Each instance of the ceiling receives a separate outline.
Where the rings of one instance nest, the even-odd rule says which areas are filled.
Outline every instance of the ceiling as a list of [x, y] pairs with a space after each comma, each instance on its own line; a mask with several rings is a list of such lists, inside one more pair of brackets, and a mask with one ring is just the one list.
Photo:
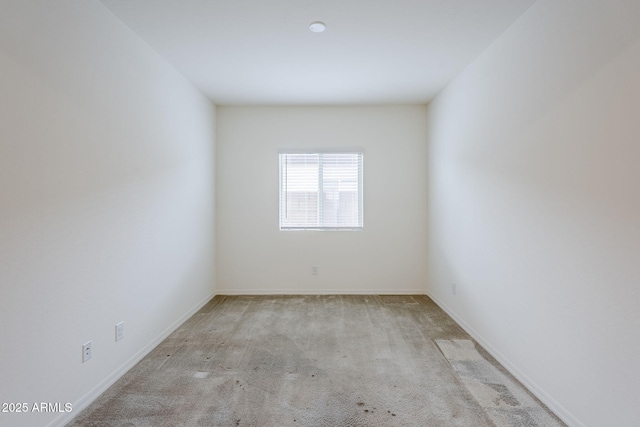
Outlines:
[[[218, 105], [317, 105], [426, 103], [456, 76], [518, 18], [536, 0], [100, 0], [104, 5]], [[328, 29], [323, 33], [312, 33], [308, 25], [317, 20], [325, 22]]]

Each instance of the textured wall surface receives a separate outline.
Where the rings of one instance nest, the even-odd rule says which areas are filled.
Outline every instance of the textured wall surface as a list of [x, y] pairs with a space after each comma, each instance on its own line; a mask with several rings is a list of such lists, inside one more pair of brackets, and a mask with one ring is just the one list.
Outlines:
[[[637, 355], [640, 350], [638, 303], [639, 299], [640, 255], [640, 156], [638, 106], [640, 95], [640, 3], [629, 1], [540, 1], [536, 3], [434, 100], [429, 109], [429, 293], [567, 421], [574, 426], [636, 426], [639, 418], [640, 374]], [[455, 296], [451, 291], [451, 283], [458, 285]]]
[[[0, 402], [70, 402], [76, 411], [194, 310], [214, 293], [214, 176], [215, 108], [210, 102], [97, 1], [3, 1], [0, 16], [0, 266], [0, 329], [2, 333]], [[50, 413], [0, 414], [0, 425], [25, 426], [45, 425], [63, 414]], [[82, 344], [93, 341], [93, 359], [81, 363]], [[125, 321], [125, 339], [115, 343], [115, 323]]]
[[[217, 281], [221, 293], [424, 293], [426, 282], [426, 115], [426, 106], [386, 106], [382, 107], [218, 107], [217, 170], [217, 241], [218, 258]], [[278, 216], [279, 179], [278, 149], [340, 149], [347, 147], [364, 148], [364, 230], [355, 232], [279, 231]], [[311, 275], [311, 266], [318, 266], [318, 275]]]

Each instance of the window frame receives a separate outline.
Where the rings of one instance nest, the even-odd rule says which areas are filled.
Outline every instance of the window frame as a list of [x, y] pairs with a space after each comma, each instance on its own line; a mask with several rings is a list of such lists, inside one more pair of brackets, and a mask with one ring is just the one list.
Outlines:
[[[284, 149], [278, 150], [278, 165], [279, 181], [278, 215], [279, 231], [363, 231], [364, 225], [364, 149], [357, 147], [355, 148], [325, 149], [309, 149], [305, 150], [295, 149]], [[283, 165], [282, 156], [289, 154], [307, 154], [311, 155], [344, 154], [355, 154], [359, 155], [358, 179], [358, 210], [359, 226], [346, 226], [342, 227], [330, 226], [303, 226], [299, 227], [283, 226], [282, 222], [283, 194]], [[319, 222], [321, 221], [322, 213], [323, 167], [323, 162], [320, 161], [318, 167], [318, 212]]]

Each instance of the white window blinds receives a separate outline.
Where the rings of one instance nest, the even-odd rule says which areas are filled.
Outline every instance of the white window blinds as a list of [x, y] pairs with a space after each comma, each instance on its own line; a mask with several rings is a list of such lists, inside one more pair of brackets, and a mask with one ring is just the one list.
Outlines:
[[318, 153], [280, 153], [280, 229], [361, 229], [363, 225], [362, 180], [363, 172], [363, 152], [322, 152]]

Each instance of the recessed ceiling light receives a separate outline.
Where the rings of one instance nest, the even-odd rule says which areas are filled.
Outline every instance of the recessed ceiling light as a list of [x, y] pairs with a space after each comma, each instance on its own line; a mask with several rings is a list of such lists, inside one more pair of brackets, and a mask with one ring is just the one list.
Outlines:
[[316, 22], [311, 23], [309, 27], [312, 32], [319, 33], [324, 32], [326, 29], [326, 24], [322, 22], [318, 21], [314, 21]]

